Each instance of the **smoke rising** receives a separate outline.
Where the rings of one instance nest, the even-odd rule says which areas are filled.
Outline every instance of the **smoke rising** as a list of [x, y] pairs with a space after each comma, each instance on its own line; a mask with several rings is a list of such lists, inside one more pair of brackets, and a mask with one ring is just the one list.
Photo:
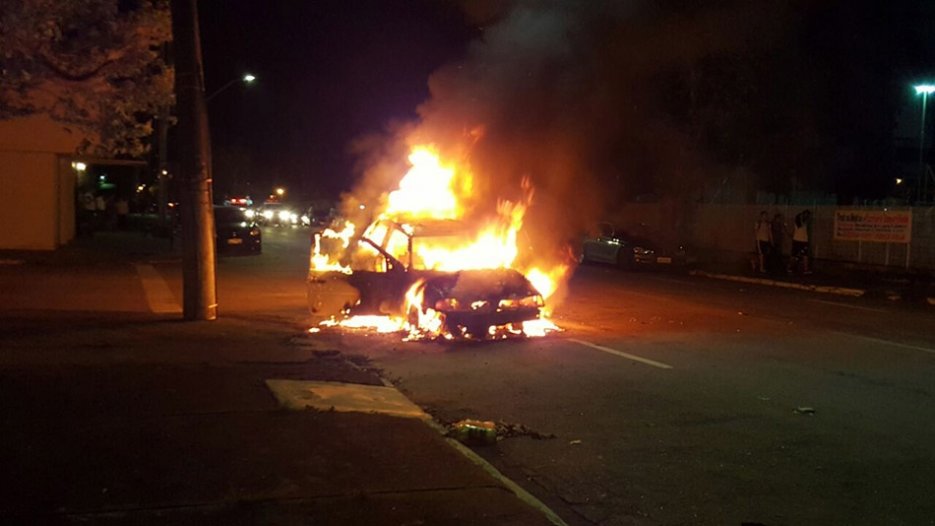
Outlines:
[[[431, 97], [418, 108], [419, 122], [393, 124], [383, 134], [362, 139], [354, 146], [363, 176], [353, 198], [372, 202], [395, 185], [406, 169], [406, 154], [412, 144], [431, 143], [446, 157], [469, 162], [476, 179], [474, 194], [477, 213], [489, 213], [499, 199], [516, 199], [523, 179], [529, 179], [536, 192], [523, 229], [539, 254], [559, 254], [567, 242], [612, 212], [607, 209], [626, 195], [678, 190], [709, 165], [684, 132], [659, 110], [659, 74], [680, 68], [699, 55], [750, 43], [749, 38], [767, 39], [784, 10], [769, 3], [719, 2], [701, 11], [684, 2], [537, 0], [518, 0], [511, 2], [466, 2], [465, 14], [484, 26], [480, 37], [469, 46], [463, 58], [439, 69], [428, 79]], [[347, 209], [357, 210], [356, 200]]]

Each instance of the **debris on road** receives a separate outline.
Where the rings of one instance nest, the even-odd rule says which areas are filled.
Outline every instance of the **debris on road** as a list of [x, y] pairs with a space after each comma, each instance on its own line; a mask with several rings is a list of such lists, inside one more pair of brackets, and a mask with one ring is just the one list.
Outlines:
[[582, 440], [578, 439], [574, 439], [576, 440], [571, 440], [569, 443], [569, 445], [580, 445], [582, 442]]
[[811, 416], [814, 415], [816, 411], [813, 407], [802, 406], [794, 409], [794, 414], [807, 415]]
[[498, 435], [502, 438], [510, 438], [524, 436], [539, 440], [546, 439], [552, 439], [556, 438], [556, 435], [550, 433], [544, 434], [529, 428], [522, 424], [514, 424], [501, 421], [497, 423]]
[[[555, 434], [538, 432], [522, 424], [500, 421], [495, 423], [491, 421], [482, 421], [470, 419], [465, 419], [448, 425], [448, 436], [468, 445], [489, 445], [503, 439], [521, 437], [527, 437], [538, 440], [551, 439], [557, 438]], [[572, 440], [572, 444], [582, 442]]]
[[495, 422], [466, 419], [452, 424], [448, 435], [467, 445], [488, 445], [493, 444], [497, 441], [498, 435]]

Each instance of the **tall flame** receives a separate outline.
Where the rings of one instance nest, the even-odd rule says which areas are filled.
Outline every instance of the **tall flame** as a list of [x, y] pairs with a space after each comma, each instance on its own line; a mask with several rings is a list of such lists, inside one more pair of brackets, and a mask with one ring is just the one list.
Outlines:
[[428, 146], [417, 146], [408, 157], [411, 167], [399, 184], [399, 188], [389, 194], [387, 205], [384, 215], [390, 217], [399, 216], [440, 219], [454, 219], [460, 217], [462, 212], [452, 186], [456, 172], [455, 167], [443, 165], [437, 153]]

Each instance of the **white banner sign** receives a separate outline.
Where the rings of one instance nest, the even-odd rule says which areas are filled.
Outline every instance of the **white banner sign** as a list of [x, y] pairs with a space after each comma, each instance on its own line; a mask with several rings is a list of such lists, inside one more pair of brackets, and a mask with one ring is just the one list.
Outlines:
[[912, 215], [911, 210], [895, 210], [891, 211], [877, 210], [864, 210], [841, 209], [835, 210], [834, 229], [834, 240], [894, 243], [911, 243]]

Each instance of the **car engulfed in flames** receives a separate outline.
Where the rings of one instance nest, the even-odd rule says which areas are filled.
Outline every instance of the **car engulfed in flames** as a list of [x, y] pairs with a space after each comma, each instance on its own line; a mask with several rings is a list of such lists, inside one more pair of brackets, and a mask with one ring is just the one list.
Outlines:
[[524, 202], [498, 201], [495, 214], [467, 221], [459, 190], [470, 191], [470, 173], [443, 165], [434, 151], [417, 147], [409, 158], [411, 167], [395, 191], [385, 195], [375, 219], [360, 234], [354, 222], [345, 221], [314, 235], [307, 284], [310, 313], [323, 325], [407, 333], [407, 339], [461, 338], [482, 339], [514, 335], [539, 336], [559, 329], [546, 318], [546, 301], [568, 269], [564, 263], [547, 267], [518, 264], [518, 237], [532, 193], [528, 190]]
[[[453, 222], [424, 223], [413, 226], [382, 219], [374, 223], [362, 236], [349, 242], [345, 252], [352, 259], [339, 269], [310, 270], [308, 282], [309, 307], [313, 315], [331, 320], [344, 316], [349, 320], [348, 327], [368, 327], [386, 331], [406, 331], [413, 337], [466, 337], [480, 339], [500, 333], [521, 334], [528, 323], [533, 334], [541, 332], [544, 297], [524, 275], [512, 268], [472, 268], [448, 271], [418, 268], [416, 247], [433, 247], [457, 237], [458, 225]], [[315, 237], [319, 253], [322, 245], [329, 240], [341, 247], [343, 243], [334, 231]]]

